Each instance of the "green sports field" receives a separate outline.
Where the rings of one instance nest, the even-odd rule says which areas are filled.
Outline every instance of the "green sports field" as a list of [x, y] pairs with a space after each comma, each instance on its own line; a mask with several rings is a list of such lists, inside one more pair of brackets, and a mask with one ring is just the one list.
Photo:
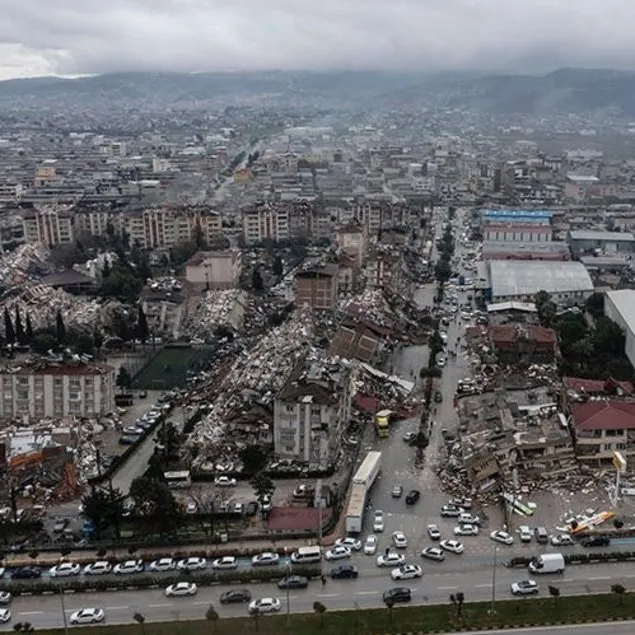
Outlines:
[[188, 371], [195, 372], [204, 367], [213, 357], [213, 347], [179, 348], [169, 348], [160, 349], [138, 373], [134, 379], [133, 388], [148, 390], [167, 390], [173, 388], [185, 387]]

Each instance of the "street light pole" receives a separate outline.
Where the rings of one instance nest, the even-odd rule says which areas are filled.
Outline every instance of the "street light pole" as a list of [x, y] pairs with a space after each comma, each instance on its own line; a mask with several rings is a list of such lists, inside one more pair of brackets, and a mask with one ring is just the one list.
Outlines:
[[494, 553], [492, 575], [492, 594], [490, 614], [495, 614], [496, 589], [496, 579], [497, 557], [497, 544], [494, 547]]
[[[290, 594], [289, 581], [287, 578], [286, 591], [286, 621], [287, 629], [290, 630]], [[285, 558], [285, 563], [286, 577], [289, 578], [291, 570], [290, 562], [288, 558], [288, 551], [286, 547], [284, 548]]]
[[61, 583], [59, 586], [59, 590], [61, 606], [62, 615], [63, 619], [64, 631], [65, 635], [68, 635], [69, 632], [65, 606], [64, 596], [64, 592]]

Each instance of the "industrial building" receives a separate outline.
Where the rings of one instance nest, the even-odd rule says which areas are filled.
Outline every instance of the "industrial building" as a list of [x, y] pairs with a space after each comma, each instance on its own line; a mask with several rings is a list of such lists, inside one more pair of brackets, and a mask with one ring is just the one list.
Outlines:
[[635, 237], [632, 233], [624, 232], [592, 231], [570, 231], [568, 235], [568, 240], [572, 253], [576, 258], [586, 254], [605, 255], [610, 255], [620, 253], [633, 253], [635, 250]]
[[582, 263], [574, 262], [561, 262], [556, 264], [548, 262], [517, 260], [493, 260], [488, 263], [492, 302], [516, 301], [533, 301], [537, 293], [542, 290], [546, 291], [556, 303], [566, 305], [571, 305], [582, 302], [592, 294], [594, 289], [593, 283], [588, 272]]
[[186, 280], [193, 285], [202, 286], [209, 290], [216, 290], [229, 289], [237, 287], [242, 273], [242, 254], [240, 250], [233, 249], [220, 251], [201, 251], [194, 254], [186, 264]]
[[625, 334], [625, 354], [633, 366], [635, 366], [635, 290], [629, 289], [624, 289], [607, 292], [605, 297], [604, 308], [605, 315], [618, 325], [622, 329]]
[[551, 226], [553, 214], [550, 211], [540, 210], [504, 209], [499, 209], [497, 210], [484, 210], [481, 214], [481, 222], [482, 226], [512, 223], [517, 223], [525, 225], [530, 223], [536, 225]]

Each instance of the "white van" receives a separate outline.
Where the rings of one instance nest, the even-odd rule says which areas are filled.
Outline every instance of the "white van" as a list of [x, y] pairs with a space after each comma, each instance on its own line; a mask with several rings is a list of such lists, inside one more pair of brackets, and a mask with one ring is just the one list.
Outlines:
[[291, 555], [291, 562], [298, 564], [304, 564], [320, 562], [322, 557], [320, 546], [308, 546], [306, 547], [301, 547]]

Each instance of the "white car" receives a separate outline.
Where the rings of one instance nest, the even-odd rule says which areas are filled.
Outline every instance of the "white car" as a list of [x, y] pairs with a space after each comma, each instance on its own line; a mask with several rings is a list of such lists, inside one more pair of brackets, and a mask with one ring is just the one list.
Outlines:
[[92, 608], [85, 608], [72, 613], [69, 620], [71, 624], [89, 624], [100, 623], [104, 621], [104, 612], [102, 609]]
[[378, 556], [376, 562], [377, 566], [382, 567], [386, 567], [391, 566], [393, 567], [403, 565], [405, 562], [405, 556], [402, 554], [394, 552], [387, 552], [382, 555]]
[[350, 537], [346, 537], [344, 538], [340, 538], [335, 541], [335, 546], [343, 546], [348, 548], [352, 551], [360, 551], [362, 548], [362, 543], [360, 540]]
[[207, 560], [203, 557], [189, 557], [189, 558], [178, 561], [177, 568], [180, 570], [193, 571], [206, 569], [207, 565]]
[[441, 537], [441, 533], [437, 525], [435, 524], [429, 524], [427, 527], [427, 532], [431, 540], [439, 540]]
[[391, 578], [394, 580], [407, 580], [412, 579], [421, 578], [423, 574], [422, 568], [418, 565], [411, 565], [407, 564], [400, 567], [396, 568], [391, 571]]
[[12, 595], [10, 592], [6, 591], [1, 591], [0, 594], [0, 604], [7, 604], [11, 603], [12, 599]]
[[507, 545], [511, 545], [515, 542], [513, 536], [506, 532], [501, 530], [496, 530], [498, 531], [493, 531], [490, 535], [490, 539], [499, 543]]
[[186, 513], [190, 515], [195, 514], [198, 512], [198, 506], [196, 502], [189, 502], [187, 505], [186, 509]]
[[399, 549], [403, 549], [407, 548], [408, 542], [406, 535], [401, 531], [395, 531], [392, 535], [392, 539], [395, 547]]
[[234, 556], [226, 556], [214, 560], [212, 563], [212, 569], [222, 570], [235, 569], [239, 566], [237, 560]]
[[444, 540], [439, 543], [442, 549], [449, 552], [457, 554], [461, 554], [464, 552], [464, 548], [463, 544], [458, 541], [454, 540]]
[[110, 563], [106, 561], [97, 561], [97, 562], [89, 564], [85, 566], [83, 571], [84, 575], [102, 575], [111, 573], [112, 567]]
[[49, 570], [49, 575], [51, 578], [62, 577], [66, 577], [79, 575], [81, 571], [80, 565], [75, 563], [65, 562], [66, 563], [61, 563], [53, 567]]
[[569, 546], [574, 545], [574, 541], [569, 534], [558, 534], [560, 535], [555, 535], [551, 537], [551, 544], [554, 546]]
[[376, 510], [374, 514], [373, 529], [374, 532], [384, 532], [384, 513], [380, 510]]
[[351, 557], [351, 551], [348, 547], [342, 546], [336, 546], [329, 550], [325, 554], [325, 558], [327, 561], [345, 559]]
[[196, 595], [198, 589], [196, 584], [192, 582], [178, 582], [167, 587], [164, 592], [167, 597], [173, 597], [192, 596]]
[[535, 581], [531, 580], [524, 580], [511, 584], [511, 591], [513, 595], [533, 595], [537, 594], [539, 590], [538, 585]]
[[171, 558], [162, 558], [152, 562], [149, 566], [149, 570], [153, 572], [162, 572], [171, 571], [176, 568], [176, 562]]
[[442, 549], [438, 547], [427, 547], [421, 551], [421, 556], [428, 559], [438, 561], [442, 561], [446, 558]]
[[468, 524], [480, 526], [481, 522], [480, 517], [464, 512], [459, 515], [458, 520], [458, 524]]
[[455, 526], [454, 531], [454, 535], [459, 536], [475, 536], [479, 534], [479, 530], [478, 526], [474, 525], [466, 524]]
[[281, 601], [277, 598], [260, 598], [262, 599], [253, 600], [249, 605], [248, 610], [250, 614], [279, 612], [281, 608]]
[[277, 553], [269, 552], [266, 552], [253, 556], [252, 561], [252, 566], [261, 566], [276, 565], [279, 563], [280, 557]]
[[364, 545], [364, 553], [367, 555], [373, 555], [377, 552], [378, 541], [377, 536], [372, 534], [367, 536]]
[[1, 608], [0, 611], [0, 623], [6, 623], [10, 621], [11, 619], [11, 614], [10, 610], [5, 608]]
[[237, 482], [235, 478], [222, 475], [215, 478], [214, 483], [215, 487], [235, 487]]
[[116, 574], [135, 574], [140, 573], [144, 571], [144, 565], [142, 560], [129, 560], [119, 563], [114, 567], [113, 572]]

